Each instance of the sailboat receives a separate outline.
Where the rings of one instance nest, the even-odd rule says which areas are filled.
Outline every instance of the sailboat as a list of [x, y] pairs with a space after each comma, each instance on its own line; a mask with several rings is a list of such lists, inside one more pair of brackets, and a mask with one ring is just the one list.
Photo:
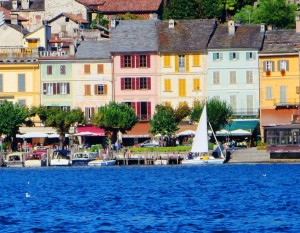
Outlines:
[[[182, 164], [189, 165], [195, 165], [216, 164], [222, 164], [227, 161], [226, 160], [222, 152], [221, 152], [221, 156], [218, 158], [212, 157], [214, 156], [209, 155], [208, 146], [208, 135], [207, 124], [209, 123], [207, 120], [207, 115], [206, 104], [203, 109], [197, 129], [193, 141], [191, 150], [187, 157], [182, 161]], [[215, 138], [215, 139], [219, 146], [219, 144], [216, 139], [215, 135], [212, 129], [211, 129]], [[219, 148], [220, 152], [221, 151], [220, 147]]]

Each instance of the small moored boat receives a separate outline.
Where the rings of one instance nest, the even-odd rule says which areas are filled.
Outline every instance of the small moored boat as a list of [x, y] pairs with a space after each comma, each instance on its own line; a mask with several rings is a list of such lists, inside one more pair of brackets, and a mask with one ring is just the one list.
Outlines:
[[98, 153], [96, 152], [76, 152], [78, 153], [74, 153], [72, 157], [73, 157], [71, 162], [72, 164], [72, 166], [84, 166], [88, 165], [89, 162], [96, 160]]
[[30, 154], [27, 154], [25, 157], [24, 166], [27, 167], [39, 167], [46, 166], [47, 164], [47, 151], [45, 150], [41, 150]]
[[69, 166], [71, 165], [71, 161], [70, 156], [71, 152], [68, 150], [54, 150], [51, 158], [50, 165], [53, 166]]
[[10, 153], [6, 155], [5, 166], [10, 167], [24, 167], [24, 156], [26, 156], [26, 153], [22, 152], [14, 152]]
[[94, 160], [90, 162], [89, 161], [88, 166], [112, 166], [116, 164], [116, 160]]

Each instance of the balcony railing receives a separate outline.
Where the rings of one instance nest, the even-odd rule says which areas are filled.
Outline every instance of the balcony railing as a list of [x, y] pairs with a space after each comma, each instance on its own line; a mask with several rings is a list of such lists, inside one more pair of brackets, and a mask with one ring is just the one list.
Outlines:
[[284, 108], [282, 109], [298, 108], [299, 103], [299, 99], [297, 98], [288, 98], [282, 99], [278, 98], [273, 100], [274, 105], [276, 108], [277, 109]]
[[233, 109], [233, 115], [237, 118], [257, 118], [259, 115], [259, 109], [255, 108], [247, 108], [243, 109], [244, 108], [240, 109]]
[[0, 47], [0, 59], [20, 58], [34, 58], [38, 57], [38, 49], [36, 48], [32, 48], [14, 47]]
[[64, 57], [69, 56], [68, 52], [66, 51], [40, 51], [39, 53], [40, 57], [50, 57], [48, 56], [54, 57], [58, 56], [59, 57]]

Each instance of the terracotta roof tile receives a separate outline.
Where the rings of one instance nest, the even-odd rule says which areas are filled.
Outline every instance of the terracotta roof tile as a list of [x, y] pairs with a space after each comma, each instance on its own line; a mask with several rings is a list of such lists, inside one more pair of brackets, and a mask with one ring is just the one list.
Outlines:
[[[5, 19], [6, 20], [10, 20], [11, 18], [11, 14], [10, 16], [11, 12], [12, 11], [5, 9], [7, 8], [4, 8], [0, 6], [0, 11], [4, 11]], [[27, 21], [27, 19], [19, 15], [18, 16], [18, 20], [21, 21]]]
[[159, 9], [162, 2], [162, 0], [113, 0], [107, 0], [104, 4], [102, 10], [103, 13], [110, 12], [139, 12], [156, 11]]

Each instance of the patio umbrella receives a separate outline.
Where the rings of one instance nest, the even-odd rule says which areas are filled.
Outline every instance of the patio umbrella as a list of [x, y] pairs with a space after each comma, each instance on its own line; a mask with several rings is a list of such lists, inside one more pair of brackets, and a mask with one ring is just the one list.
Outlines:
[[22, 138], [47, 138], [48, 136], [48, 134], [39, 132], [31, 132], [21, 135]]
[[251, 134], [249, 131], [241, 129], [237, 129], [237, 130], [230, 131], [230, 135], [233, 136], [250, 136]]
[[195, 135], [195, 131], [191, 130], [187, 130], [180, 132], [176, 135], [179, 136], [184, 136]]

